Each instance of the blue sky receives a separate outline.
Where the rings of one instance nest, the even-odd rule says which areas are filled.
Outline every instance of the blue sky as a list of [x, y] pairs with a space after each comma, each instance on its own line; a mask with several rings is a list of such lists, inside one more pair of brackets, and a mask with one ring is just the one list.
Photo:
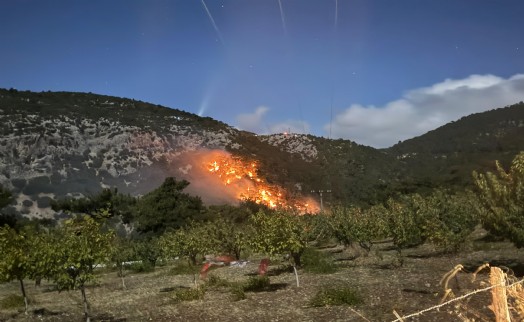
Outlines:
[[375, 147], [387, 147], [399, 141], [419, 135], [465, 115], [524, 101], [524, 1], [458, 0], [176, 0], [169, 1], [88, 0], [13, 0], [3, 2], [0, 14], [0, 87], [39, 91], [81, 91], [132, 98], [180, 109], [219, 120], [240, 128], [258, 133], [297, 132], [335, 138], [341, 137]]

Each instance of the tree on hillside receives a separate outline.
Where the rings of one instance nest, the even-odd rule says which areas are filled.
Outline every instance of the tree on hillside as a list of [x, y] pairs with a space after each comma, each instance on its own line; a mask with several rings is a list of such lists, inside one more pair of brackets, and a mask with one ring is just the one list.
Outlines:
[[4, 188], [0, 185], [0, 209], [5, 207], [10, 204], [10, 203], [12, 200], [12, 195], [10, 191]]
[[509, 170], [506, 172], [497, 160], [496, 165], [496, 173], [488, 172], [484, 174], [473, 172], [474, 179], [480, 198], [480, 200], [485, 209], [479, 211], [483, 226], [489, 231], [495, 235], [507, 238], [518, 248], [524, 247], [524, 152], [520, 152], [513, 160]]
[[199, 219], [203, 208], [201, 199], [182, 192], [189, 184], [187, 180], [177, 181], [173, 176], [165, 179], [162, 185], [158, 188], [140, 198], [137, 204], [137, 211], [135, 219], [135, 223], [136, 227], [139, 232], [148, 232], [156, 234], [160, 234], [168, 228], [176, 229], [185, 226], [190, 220]]
[[0, 227], [7, 225], [11, 227], [15, 227], [17, 222], [17, 221], [16, 217], [12, 214], [8, 214], [3, 212], [2, 209], [10, 204], [12, 200], [12, 196], [11, 192], [7, 189], [3, 188], [0, 184]]
[[132, 220], [134, 213], [134, 206], [136, 205], [137, 199], [129, 195], [120, 194], [116, 188], [114, 190], [108, 189], [104, 189], [99, 193], [95, 195], [83, 198], [68, 198], [56, 201], [52, 201], [51, 205], [53, 210], [58, 211], [63, 211], [73, 213], [82, 213], [86, 214], [97, 213], [103, 210], [107, 211], [109, 216], [120, 216], [124, 222], [128, 223]]

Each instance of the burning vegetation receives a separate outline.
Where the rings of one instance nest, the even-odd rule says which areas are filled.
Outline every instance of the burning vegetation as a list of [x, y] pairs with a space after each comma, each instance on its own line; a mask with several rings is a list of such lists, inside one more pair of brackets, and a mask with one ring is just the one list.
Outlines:
[[223, 153], [211, 153], [205, 162], [208, 171], [220, 178], [221, 182], [229, 189], [234, 190], [236, 194], [236, 198], [241, 201], [250, 200], [258, 204], [264, 205], [270, 208], [276, 208], [291, 209], [301, 213], [315, 213], [319, 211], [319, 207], [315, 200], [311, 198], [306, 198], [299, 196], [293, 196], [281, 187], [267, 182], [266, 180], [258, 175], [258, 165], [256, 161], [247, 162], [238, 157]]

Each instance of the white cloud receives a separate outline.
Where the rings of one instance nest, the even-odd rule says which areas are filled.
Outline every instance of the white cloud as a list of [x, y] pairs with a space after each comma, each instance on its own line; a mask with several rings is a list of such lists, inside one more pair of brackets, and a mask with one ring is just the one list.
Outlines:
[[264, 106], [258, 106], [253, 113], [241, 114], [236, 117], [237, 121], [237, 125], [240, 129], [256, 133], [264, 133], [264, 119], [263, 121], [264, 116], [269, 110], [269, 108]]
[[295, 133], [308, 133], [310, 128], [309, 124], [303, 121], [290, 120], [274, 124], [270, 124], [268, 125], [264, 118], [267, 113], [270, 109], [264, 106], [258, 106], [253, 113], [241, 114], [236, 117], [237, 121], [237, 127], [241, 129], [259, 134], [269, 134], [286, 132]]
[[421, 135], [438, 127], [467, 115], [513, 104], [524, 100], [524, 74], [518, 74], [507, 79], [502, 78], [492, 75], [472, 75], [466, 78], [457, 80], [448, 79], [428, 87], [415, 89], [408, 92], [401, 98], [379, 107], [375, 106], [364, 106], [357, 104], [352, 105], [334, 117], [333, 122], [324, 126], [325, 132], [331, 131], [333, 137], [350, 139], [358, 143], [379, 148], [391, 146], [399, 141]]

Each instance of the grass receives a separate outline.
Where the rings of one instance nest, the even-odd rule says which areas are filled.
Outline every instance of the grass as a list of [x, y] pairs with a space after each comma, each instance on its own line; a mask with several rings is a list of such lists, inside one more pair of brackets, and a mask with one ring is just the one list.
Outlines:
[[310, 300], [309, 305], [313, 307], [335, 306], [342, 305], [354, 305], [361, 304], [363, 300], [359, 293], [355, 290], [351, 288], [347, 287], [336, 287], [332, 288], [328, 288], [318, 291], [314, 297]]
[[24, 298], [20, 295], [12, 294], [10, 294], [0, 300], [0, 309], [6, 310], [19, 308], [24, 306]]
[[317, 274], [331, 274], [336, 272], [337, 268], [333, 260], [329, 255], [325, 253], [312, 248], [307, 248], [304, 252], [302, 256], [302, 261], [303, 267], [306, 272]]

